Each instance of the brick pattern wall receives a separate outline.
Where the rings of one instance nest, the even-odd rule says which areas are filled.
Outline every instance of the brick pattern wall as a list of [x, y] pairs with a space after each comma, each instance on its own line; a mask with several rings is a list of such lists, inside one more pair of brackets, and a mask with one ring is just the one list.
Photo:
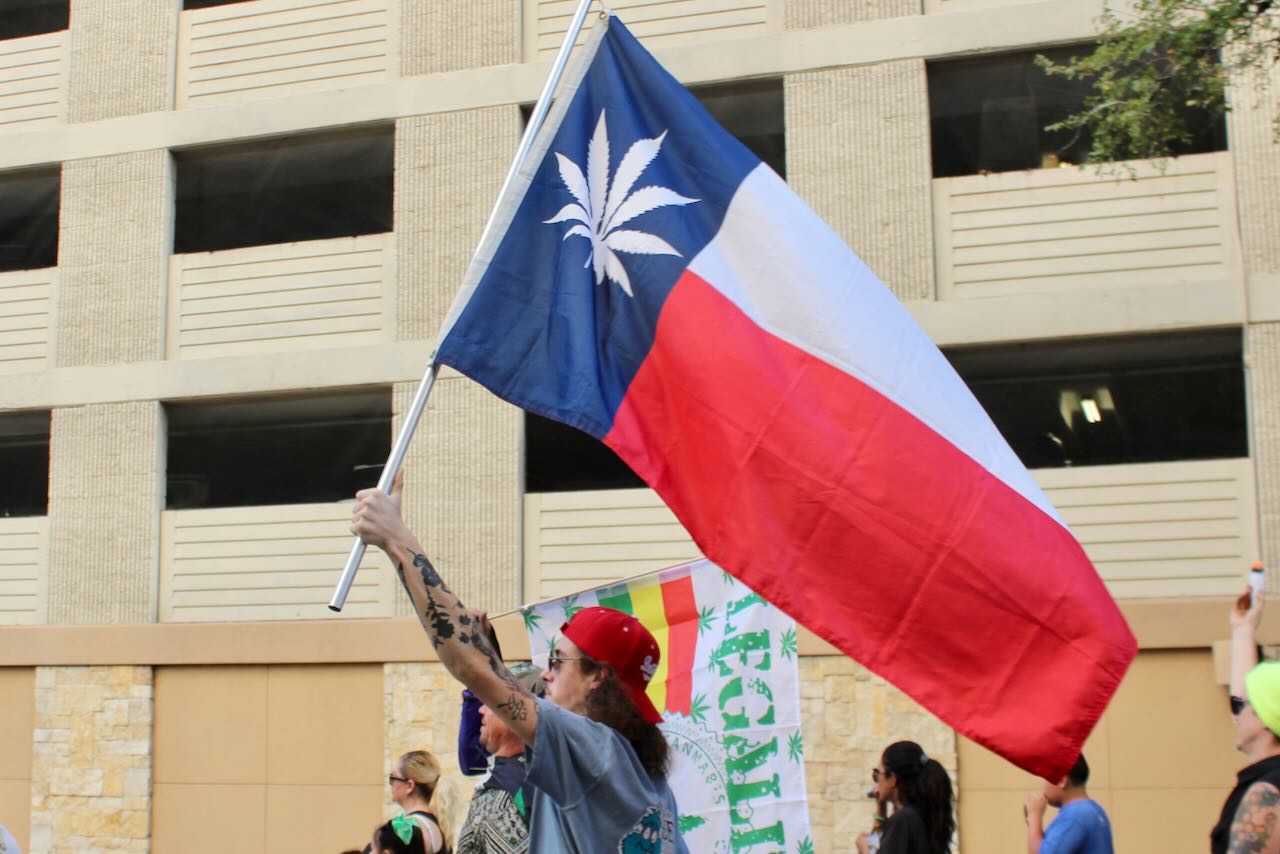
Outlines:
[[50, 544], [48, 608], [50, 624], [146, 623], [155, 621], [159, 541], [159, 512], [163, 494], [161, 413], [158, 401], [141, 401], [55, 409], [51, 418], [51, 453], [49, 494]]
[[153, 717], [152, 668], [139, 666], [39, 667], [36, 676], [35, 738], [32, 777], [31, 851], [46, 854], [107, 851], [150, 852], [151, 737]]
[[171, 246], [171, 160], [167, 151], [157, 150], [64, 163], [62, 174], [59, 267], [55, 358], [59, 366], [100, 365], [164, 359], [165, 350], [167, 265]]
[[922, 14], [922, 4], [920, 0], [787, 0], [785, 21], [787, 29], [799, 29], [848, 24], [864, 21]]
[[520, 62], [522, 1], [516, 0], [401, 0], [401, 75], [409, 76]]
[[506, 106], [403, 119], [397, 122], [395, 153], [395, 219], [398, 275], [397, 340], [434, 339], [459, 287], [519, 141], [521, 127], [518, 107]]
[[881, 678], [844, 656], [809, 656], [800, 658], [801, 713], [805, 748], [806, 781], [815, 852], [853, 851], [856, 836], [871, 829], [875, 803], [865, 795], [872, 784], [871, 775], [884, 748], [898, 740], [916, 740], [932, 758], [940, 762], [956, 780], [956, 737], [952, 730]]
[[163, 110], [172, 109], [178, 16], [183, 5], [175, 0], [71, 0], [69, 99], [69, 122], [86, 122]]
[[[521, 457], [522, 414], [518, 409], [499, 400], [482, 387], [462, 376], [445, 374], [437, 380], [431, 400], [406, 459], [405, 515], [431, 560], [461, 600], [469, 606], [498, 613], [521, 605]], [[398, 431], [402, 414], [410, 407], [417, 383], [397, 383], [392, 399]], [[397, 614], [412, 614], [407, 594], [397, 591]]]
[[788, 184], [822, 216], [901, 300], [932, 299], [935, 293], [933, 257], [929, 112], [923, 60], [905, 60], [864, 67], [853, 67], [790, 75], [784, 79]]

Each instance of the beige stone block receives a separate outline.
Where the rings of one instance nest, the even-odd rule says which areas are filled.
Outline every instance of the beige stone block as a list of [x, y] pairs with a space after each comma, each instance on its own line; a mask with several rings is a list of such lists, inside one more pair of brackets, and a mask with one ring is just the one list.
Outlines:
[[905, 60], [790, 75], [784, 79], [787, 137], [787, 179], [792, 188], [814, 208], [901, 300], [935, 298], [934, 280], [929, 112], [924, 60]]
[[519, 141], [522, 124], [517, 106], [502, 106], [401, 119], [396, 123], [394, 212], [396, 235], [398, 293], [397, 308], [397, 340], [434, 340], [460, 285]]
[[171, 250], [172, 166], [168, 151], [156, 150], [65, 162], [62, 172], [56, 357], [58, 366], [103, 365], [163, 359], [165, 354], [166, 297], [169, 254]]
[[401, 73], [405, 76], [427, 74], [469, 68], [521, 62], [521, 0], [400, 0], [401, 16]]
[[923, 10], [920, 0], [788, 0], [785, 7], [787, 29], [799, 29], [820, 27], [921, 14]]
[[170, 0], [71, 0], [71, 13], [68, 109], [70, 122], [84, 122], [169, 109], [173, 106], [174, 69], [178, 15], [181, 5]]
[[[49, 498], [50, 534], [49, 621], [56, 624], [139, 623], [153, 621], [158, 578], [159, 520], [163, 492], [161, 412], [157, 401], [141, 401], [55, 409], [52, 414]], [[91, 698], [105, 691], [89, 668], [71, 668], [64, 671], [67, 683], [82, 684], [84, 693], [75, 697], [76, 709], [95, 703]], [[134, 668], [121, 668], [122, 677], [127, 683]]]
[[[522, 508], [520, 447], [523, 427], [522, 413], [467, 379], [456, 375], [439, 379], [425, 415], [427, 425], [409, 451], [406, 466], [405, 512], [436, 567], [463, 603], [495, 613], [515, 607], [522, 601], [520, 537]], [[397, 419], [410, 403], [414, 388], [404, 383], [395, 388], [394, 402]], [[397, 599], [402, 613], [410, 613], [407, 596]]]

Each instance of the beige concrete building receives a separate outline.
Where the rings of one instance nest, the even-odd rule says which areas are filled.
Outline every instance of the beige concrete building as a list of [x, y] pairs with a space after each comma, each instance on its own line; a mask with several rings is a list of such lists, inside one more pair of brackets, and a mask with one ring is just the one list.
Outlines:
[[[470, 791], [455, 769], [456, 688], [435, 661], [382, 560], [369, 558], [341, 617], [324, 607], [348, 547], [349, 494], [376, 474], [482, 226], [574, 3], [563, 0], [19, 0], [0, 12], [0, 818], [29, 852], [311, 852], [360, 847], [386, 808], [385, 770], [399, 752], [430, 745], [446, 765], [455, 828]], [[848, 240], [943, 346], [1080, 538], [1130, 620], [1143, 651], [1087, 749], [1122, 851], [1199, 852], [1240, 759], [1232, 749], [1221, 660], [1227, 602], [1250, 562], [1280, 550], [1280, 153], [1270, 139], [1271, 100], [1242, 89], [1230, 121], [1160, 169], [1140, 162], [1109, 176], [1068, 167], [1077, 148], [1039, 130], [1080, 93], [1048, 85], [1029, 63], [1033, 52], [1087, 43], [1102, 5], [1092, 0], [615, 0], [613, 6], [657, 56]], [[689, 539], [655, 497], [569, 434], [531, 421], [463, 378], [443, 375], [408, 461], [410, 519], [464, 600], [493, 611], [692, 557]], [[801, 647], [810, 809], [817, 852], [849, 852], [873, 811], [863, 795], [880, 749], [898, 737], [915, 738], [957, 774], [960, 848], [969, 854], [1024, 851], [1021, 796], [1038, 783], [957, 736], [882, 681], [810, 637]], [[500, 625], [509, 653], [522, 651], [518, 620]]]

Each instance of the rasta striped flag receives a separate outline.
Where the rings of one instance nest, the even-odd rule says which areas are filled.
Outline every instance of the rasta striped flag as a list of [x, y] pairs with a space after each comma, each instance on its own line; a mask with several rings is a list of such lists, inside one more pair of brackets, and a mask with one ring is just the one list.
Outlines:
[[698, 611], [691, 575], [686, 567], [663, 575], [664, 580], [656, 584], [648, 577], [607, 588], [597, 593], [597, 604], [633, 615], [650, 630], [659, 646], [661, 657], [657, 671], [649, 684], [648, 693], [656, 708], [664, 714], [671, 712], [689, 716], [691, 712], [694, 661], [698, 639]]
[[690, 850], [711, 852], [749, 850], [758, 845], [789, 852], [813, 851], [806, 800], [798, 687], [797, 635], [795, 622], [713, 563], [704, 560], [524, 608], [523, 614], [534, 661], [542, 666], [558, 640], [560, 627], [579, 609], [598, 605], [629, 613], [641, 621], [659, 644], [662, 658], [647, 691], [664, 718], [662, 729], [672, 747], [673, 762], [669, 779], [680, 810], [680, 829]]

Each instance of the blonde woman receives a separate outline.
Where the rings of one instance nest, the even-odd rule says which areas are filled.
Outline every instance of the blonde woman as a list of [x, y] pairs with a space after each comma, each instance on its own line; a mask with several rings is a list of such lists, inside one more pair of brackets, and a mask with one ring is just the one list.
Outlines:
[[400, 757], [388, 778], [393, 801], [421, 827], [427, 854], [449, 854], [450, 850], [448, 843], [443, 809], [435, 797], [440, 777], [440, 768], [436, 759], [430, 752], [419, 750], [406, 753]]

